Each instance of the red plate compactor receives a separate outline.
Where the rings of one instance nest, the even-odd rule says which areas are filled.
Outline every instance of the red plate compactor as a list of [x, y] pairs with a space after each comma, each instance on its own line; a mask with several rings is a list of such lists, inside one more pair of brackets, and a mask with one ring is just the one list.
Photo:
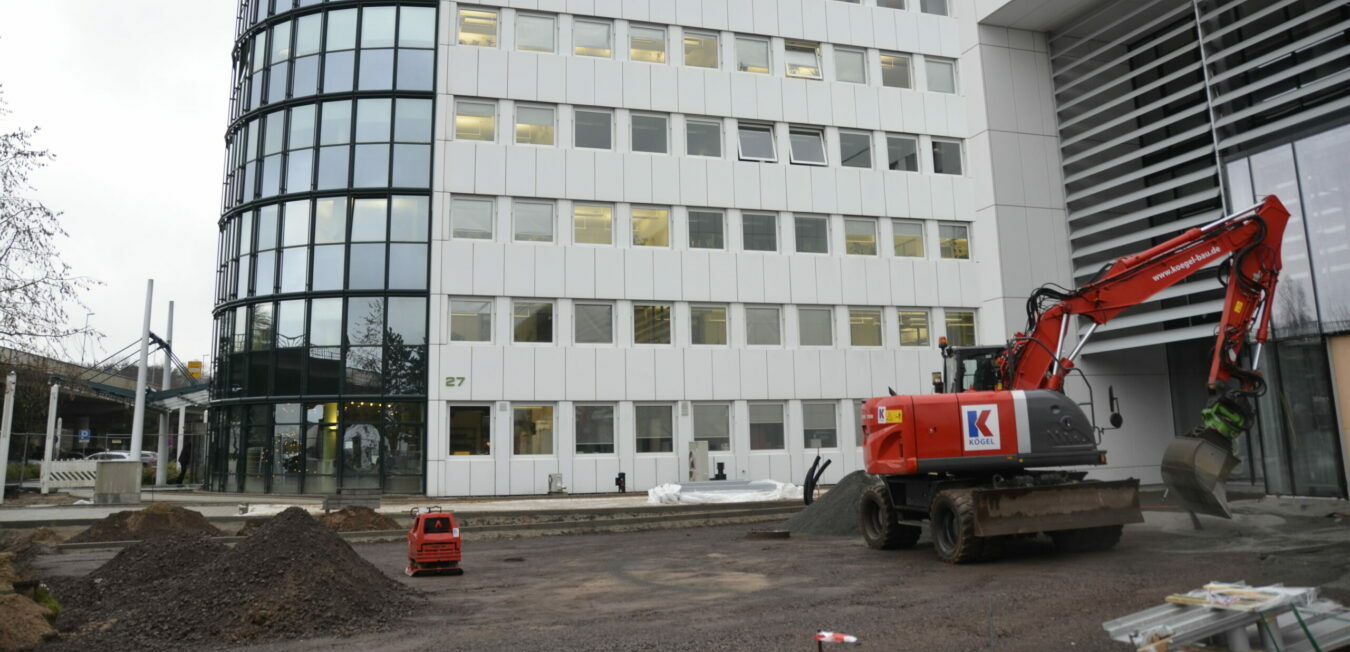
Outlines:
[[404, 573], [409, 576], [434, 575], [462, 575], [464, 570], [460, 567], [461, 555], [461, 540], [459, 524], [452, 513], [436, 506], [413, 508], [410, 512], [413, 519], [411, 527], [407, 534], [408, 550], [408, 563]]

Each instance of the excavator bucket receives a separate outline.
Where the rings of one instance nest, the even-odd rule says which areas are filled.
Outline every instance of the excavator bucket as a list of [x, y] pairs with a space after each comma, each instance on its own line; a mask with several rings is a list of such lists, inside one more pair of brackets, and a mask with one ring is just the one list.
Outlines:
[[1228, 518], [1233, 518], [1227, 502], [1225, 481], [1240, 461], [1226, 448], [1202, 438], [1185, 436], [1176, 438], [1166, 450], [1161, 467], [1162, 480], [1183, 507], [1195, 513]]

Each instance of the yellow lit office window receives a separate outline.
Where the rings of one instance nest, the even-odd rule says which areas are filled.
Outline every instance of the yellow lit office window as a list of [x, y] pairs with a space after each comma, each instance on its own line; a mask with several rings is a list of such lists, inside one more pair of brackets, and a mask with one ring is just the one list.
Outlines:
[[513, 411], [513, 447], [515, 455], [551, 455], [553, 451], [553, 406], [514, 406]]
[[880, 58], [882, 74], [882, 86], [901, 88], [912, 88], [911, 59], [906, 56], [881, 54]]
[[633, 242], [634, 246], [655, 246], [664, 247], [669, 246], [669, 210], [664, 208], [636, 208], [632, 208], [632, 220]]
[[552, 108], [518, 106], [516, 110], [516, 144], [554, 145], [554, 112]]
[[893, 221], [893, 232], [894, 254], [898, 257], [924, 257], [923, 228], [922, 223], [912, 222]]
[[461, 102], [456, 102], [455, 127], [455, 139], [460, 140], [486, 141], [490, 142], [495, 139], [495, 106], [491, 104], [478, 102]]
[[671, 344], [671, 329], [670, 324], [671, 306], [660, 304], [656, 305], [634, 305], [634, 342], [638, 344]]
[[927, 311], [899, 310], [898, 315], [901, 346], [929, 346], [929, 337], [928, 316]]
[[461, 8], [458, 13], [459, 29], [458, 44], [486, 47], [497, 47], [497, 38], [498, 16], [497, 12], [489, 10]]
[[611, 40], [611, 23], [576, 20], [573, 27], [574, 55], [608, 58], [612, 57]]
[[653, 63], [666, 63], [666, 34], [664, 29], [647, 27], [630, 26], [630, 60]]
[[968, 227], [964, 225], [939, 225], [939, 234], [940, 254], [942, 258], [955, 259], [970, 259]]
[[575, 242], [581, 244], [601, 244], [608, 245], [613, 243], [613, 207], [604, 205], [581, 204], [574, 204], [573, 211]]
[[819, 60], [819, 47], [813, 44], [794, 42], [789, 42], [785, 44], [786, 66], [786, 74], [790, 77], [817, 79], [822, 78]]
[[684, 36], [684, 63], [688, 66], [710, 68], [717, 69], [719, 64], [718, 49], [718, 37], [713, 34], [686, 32]]
[[851, 309], [849, 313], [850, 331], [850, 342], [852, 346], [882, 346], [881, 314], [880, 310], [866, 309]]
[[946, 336], [950, 345], [955, 346], [972, 346], [976, 345], [975, 326], [975, 313], [971, 311], [963, 311], [947, 310], [945, 314]]

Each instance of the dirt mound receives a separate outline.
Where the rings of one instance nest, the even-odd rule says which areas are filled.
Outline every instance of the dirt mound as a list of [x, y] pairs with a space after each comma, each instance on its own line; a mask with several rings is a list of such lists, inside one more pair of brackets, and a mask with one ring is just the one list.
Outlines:
[[318, 520], [334, 532], [347, 532], [393, 530], [405, 529], [400, 526], [398, 522], [365, 506], [348, 506], [338, 511], [320, 516]]
[[49, 610], [19, 593], [0, 594], [0, 614], [5, 614], [0, 620], [0, 648], [5, 650], [30, 648], [40, 643], [54, 631], [47, 619]]
[[858, 521], [858, 506], [861, 493], [873, 480], [863, 471], [856, 471], [846, 475], [828, 491], [808, 506], [794, 515], [784, 523], [784, 529], [797, 534], [808, 534], [832, 536], [861, 536]]
[[21, 566], [25, 564], [34, 556], [53, 546], [62, 542], [63, 538], [50, 528], [43, 527], [26, 530], [8, 530], [0, 531], [0, 552], [14, 554], [15, 563]]
[[143, 509], [117, 512], [102, 519], [69, 539], [71, 543], [86, 542], [132, 541], [173, 534], [209, 536], [222, 536], [222, 532], [211, 524], [198, 512], [166, 503], [155, 503]]
[[58, 597], [68, 600], [67, 615], [59, 623], [64, 631], [75, 630], [65, 642], [71, 650], [98, 645], [119, 649], [182, 649], [221, 644], [299, 638], [317, 635], [344, 635], [387, 628], [411, 612], [415, 601], [410, 591], [356, 554], [349, 545], [302, 509], [293, 507], [267, 521], [250, 537], [229, 550], [202, 538], [166, 537], [129, 548]]

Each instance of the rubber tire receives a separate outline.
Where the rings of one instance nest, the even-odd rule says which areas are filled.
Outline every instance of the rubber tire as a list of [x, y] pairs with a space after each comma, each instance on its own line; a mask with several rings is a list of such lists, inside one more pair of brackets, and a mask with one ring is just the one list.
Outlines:
[[884, 484], [873, 484], [862, 491], [859, 503], [859, 528], [867, 545], [873, 549], [884, 550], [907, 548], [912, 547], [918, 540], [922, 532], [920, 527], [901, 524], [890, 492]]
[[974, 531], [975, 515], [973, 500], [968, 490], [948, 490], [937, 493], [930, 507], [930, 526], [935, 552], [942, 561], [954, 564], [970, 563], [982, 560], [999, 551], [1001, 547], [990, 541], [976, 536]]
[[1123, 525], [1108, 526], [1049, 532], [1049, 534], [1058, 552], [1071, 554], [1076, 553], [1096, 552], [1108, 550], [1118, 543], [1122, 535]]

